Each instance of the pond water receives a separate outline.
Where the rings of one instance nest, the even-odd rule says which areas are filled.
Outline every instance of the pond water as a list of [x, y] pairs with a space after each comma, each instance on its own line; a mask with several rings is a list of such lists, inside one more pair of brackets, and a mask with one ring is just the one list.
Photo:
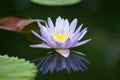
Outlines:
[[[119, 80], [120, 78], [119, 76], [120, 72], [120, 21], [120, 1], [118, 0], [90, 0], [81, 0], [83, 1], [77, 4], [66, 6], [45, 6], [32, 3], [27, 0], [0, 0], [0, 10], [1, 10], [0, 14], [0, 18], [6, 17], [9, 16], [15, 16], [25, 18], [38, 18], [46, 20], [48, 16], [49, 17], [50, 17], [54, 20], [59, 16], [63, 17], [64, 18], [68, 18], [71, 22], [74, 18], [78, 18], [78, 26], [82, 23], [84, 23], [83, 27], [88, 27], [88, 31], [84, 38], [82, 40], [90, 38], [93, 40], [82, 46], [73, 49], [82, 52], [86, 54], [86, 58], [92, 63], [87, 65], [88, 69], [84, 72], [79, 71], [77, 72], [73, 72], [69, 74], [64, 70], [59, 72], [60, 73], [47, 74], [43, 76], [42, 77], [39, 73], [35, 80], [86, 80]], [[29, 45], [34, 43], [25, 36], [22, 34], [18, 32], [14, 32], [0, 29], [0, 54], [7, 54], [10, 56], [17, 56], [21, 58], [24, 58], [28, 60], [32, 60], [36, 58], [45, 56], [48, 51], [45, 49], [30, 48]]]

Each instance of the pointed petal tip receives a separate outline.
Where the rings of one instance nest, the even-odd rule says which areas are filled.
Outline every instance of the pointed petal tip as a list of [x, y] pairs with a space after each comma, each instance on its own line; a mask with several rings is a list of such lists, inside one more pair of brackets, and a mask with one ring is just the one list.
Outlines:
[[78, 51], [73, 51], [71, 52], [76, 53], [83, 56], [87, 56], [83, 53]]
[[80, 26], [82, 27], [84, 24], [83, 22]]
[[48, 17], [48, 21], [49, 20], [52, 18]]
[[29, 47], [35, 47], [33, 45], [29, 45]]
[[91, 41], [93, 39], [88, 39], [88, 41]]
[[51, 24], [52, 20], [49, 16], [47, 20], [49, 24], [49, 21]]
[[72, 22], [77, 23], [78, 19], [76, 18], [74, 18]]
[[61, 16], [59, 16], [56, 18], [56, 22], [61, 21], [62, 20]]
[[32, 34], [34, 34], [36, 37], [36, 32], [33, 30], [31, 30]]
[[33, 34], [37, 37], [40, 38], [40, 35], [36, 32], [33, 30], [31, 30], [32, 34]]
[[34, 48], [38, 48], [38, 46], [34, 45], [29, 45], [29, 47]]
[[88, 39], [88, 43], [89, 42], [93, 39]]
[[33, 44], [35, 45], [31, 45], [28, 47], [37, 48], [44, 48], [51, 49], [51, 47], [45, 44]]
[[88, 39], [83, 41], [85, 41], [85, 44], [92, 40], [93, 39]]
[[57, 49], [56, 52], [57, 52], [61, 55], [66, 58], [70, 55], [70, 50], [68, 49]]
[[32, 34], [34, 31], [35, 30], [31, 30]]
[[38, 25], [42, 25], [41, 24], [38, 20], [38, 23], [37, 21]]
[[59, 18], [61, 19], [61, 16], [56, 17]]
[[76, 18], [74, 18], [74, 20], [79, 20]]
[[87, 27], [86, 27], [82, 30], [87, 30], [89, 28]]
[[39, 28], [41, 29], [43, 26], [39, 21], [37, 23]]

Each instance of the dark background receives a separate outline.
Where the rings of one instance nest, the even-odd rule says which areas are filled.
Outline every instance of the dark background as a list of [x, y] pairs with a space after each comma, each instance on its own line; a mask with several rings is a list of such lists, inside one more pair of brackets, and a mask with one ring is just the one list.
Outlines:
[[[70, 21], [75, 18], [78, 18], [78, 25], [79, 25], [84, 22], [84, 27], [88, 26], [88, 31], [86, 35], [82, 40], [90, 38], [92, 39], [92, 41], [85, 45], [79, 47], [74, 50], [76, 50], [85, 53], [87, 58], [93, 64], [88, 64], [88, 70], [84, 72], [78, 71], [80, 72], [72, 72], [71, 74], [67, 74], [65, 70], [58, 73], [53, 73], [51, 76], [49, 73], [43, 76], [39, 75], [36, 79], [37, 80], [84, 80], [120, 80], [120, 0], [82, 0], [82, 2], [74, 5], [64, 6], [48, 6], [40, 5], [32, 3], [28, 0], [0, 0], [0, 18], [1, 18], [9, 16], [14, 16], [24, 18], [38, 18], [46, 20], [48, 16], [49, 17], [51, 17], [55, 22], [56, 17], [60, 16], [64, 18], [68, 18]], [[0, 30], [0, 54], [7, 54], [10, 56], [17, 56], [21, 58], [25, 58], [27, 60], [32, 60], [38, 57], [39, 56], [43, 56], [47, 53], [46, 49], [37, 49], [29, 48], [29, 45], [35, 43], [26, 38], [23, 34], [15, 32], [3, 30]]]

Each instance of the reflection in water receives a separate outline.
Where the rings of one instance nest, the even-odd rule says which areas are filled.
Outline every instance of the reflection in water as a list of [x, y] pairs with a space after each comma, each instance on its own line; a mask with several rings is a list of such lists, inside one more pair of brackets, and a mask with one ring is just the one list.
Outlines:
[[85, 59], [84, 55], [77, 54], [79, 53], [75, 51], [74, 52], [70, 52], [72, 53], [68, 56], [70, 57], [65, 58], [67, 57], [64, 57], [56, 52], [52, 52], [48, 55], [42, 58], [37, 59], [35, 60], [36, 64], [37, 67], [39, 72], [42, 74], [46, 74], [48, 72], [53, 73], [54, 71], [58, 72], [64, 69], [67, 69], [65, 70], [69, 73], [73, 70], [75, 72], [81, 70], [79, 71], [83, 71], [88, 68], [86, 66], [84, 63], [91, 63], [86, 59]]

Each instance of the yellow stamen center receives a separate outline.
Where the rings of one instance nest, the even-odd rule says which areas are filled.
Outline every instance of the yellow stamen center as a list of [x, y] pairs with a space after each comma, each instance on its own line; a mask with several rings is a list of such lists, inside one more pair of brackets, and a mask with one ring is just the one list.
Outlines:
[[52, 34], [53, 39], [59, 42], [64, 42], [68, 39], [68, 35], [60, 33], [56, 34]]

